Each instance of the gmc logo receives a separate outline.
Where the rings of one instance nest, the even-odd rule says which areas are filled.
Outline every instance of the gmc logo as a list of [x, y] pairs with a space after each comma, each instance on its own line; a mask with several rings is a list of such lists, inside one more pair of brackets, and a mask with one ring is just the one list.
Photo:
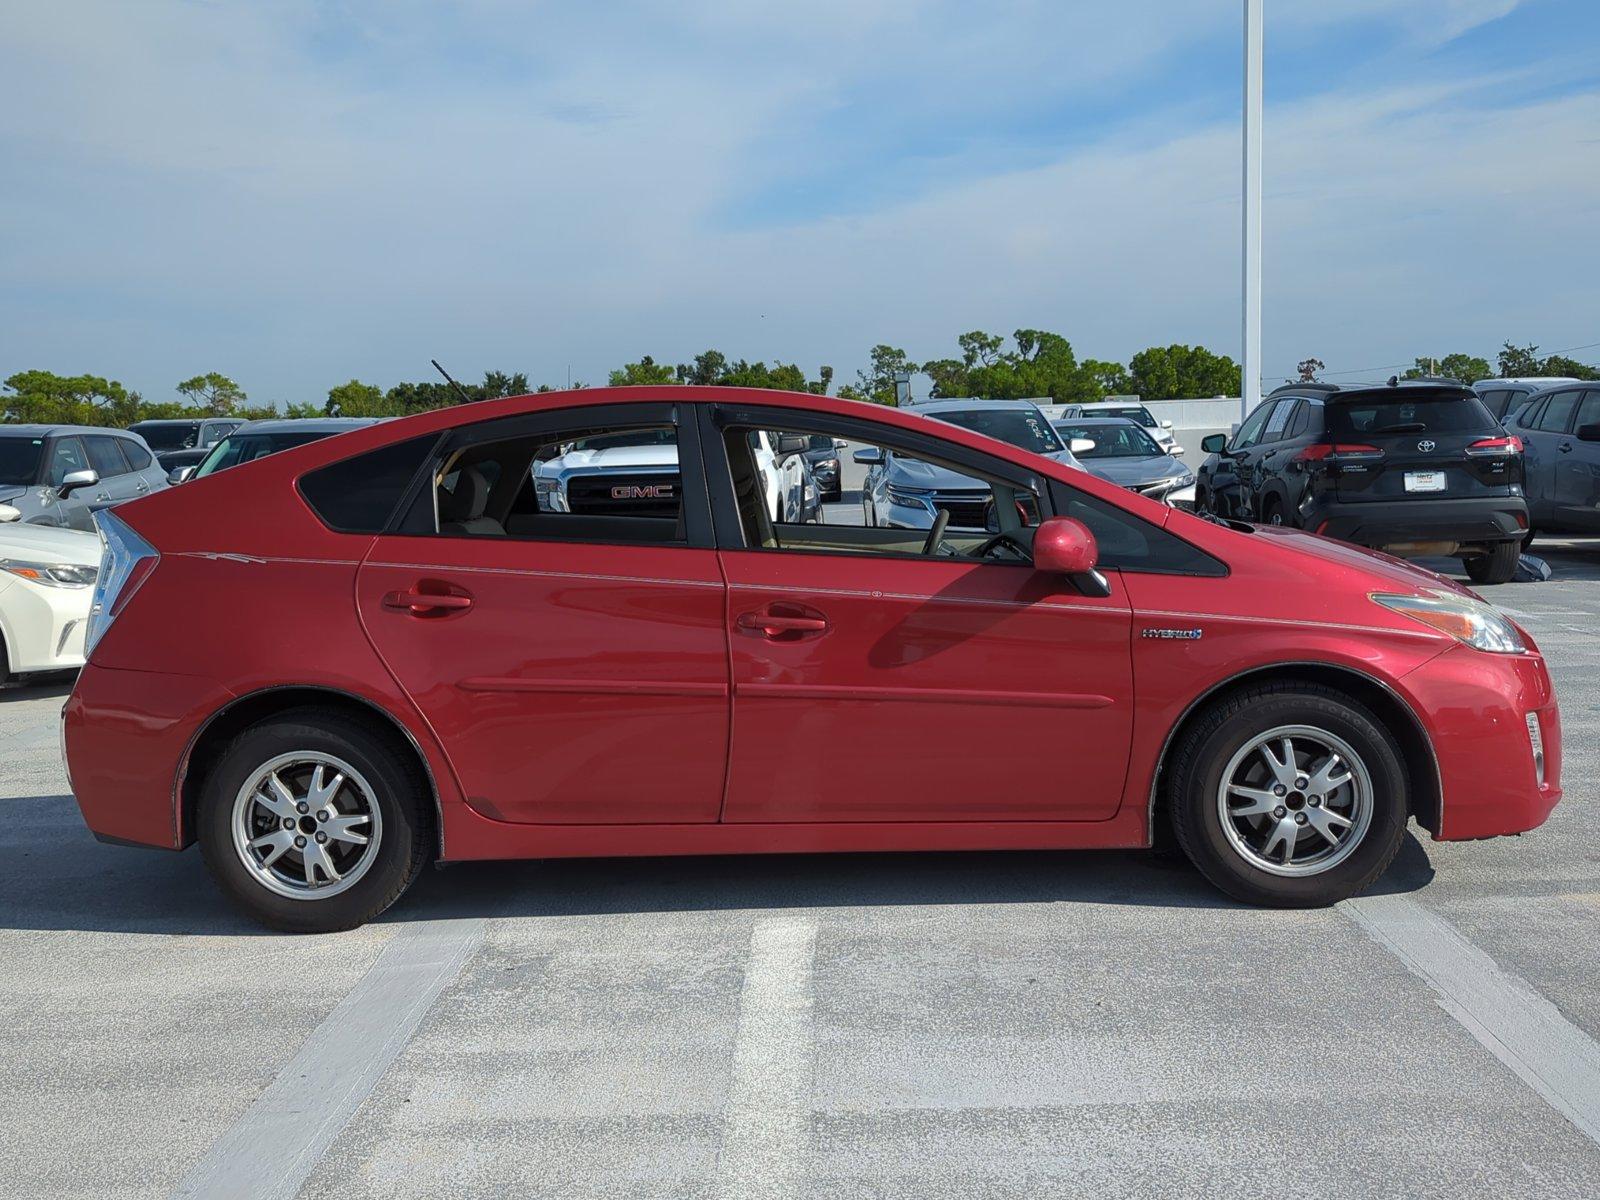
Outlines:
[[672, 499], [674, 484], [654, 484], [652, 485], [623, 485], [613, 486], [610, 490], [610, 498], [618, 500], [643, 499]]

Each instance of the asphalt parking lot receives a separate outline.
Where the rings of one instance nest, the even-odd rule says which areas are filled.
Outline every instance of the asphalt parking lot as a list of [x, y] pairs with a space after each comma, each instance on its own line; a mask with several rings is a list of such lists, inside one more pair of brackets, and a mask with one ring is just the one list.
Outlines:
[[1595, 958], [1600, 941], [1600, 541], [1547, 546], [1555, 580], [1492, 589], [1549, 654], [1564, 709], [1566, 798], [1545, 827], [1522, 838], [1448, 845], [1413, 839], [1373, 894], [1322, 912], [1261, 912], [1227, 902], [1187, 867], [1128, 852], [579, 861], [472, 865], [433, 872], [378, 923], [350, 934], [301, 938], [264, 934], [225, 907], [198, 858], [98, 845], [82, 826], [58, 758], [56, 719], [67, 685], [48, 683], [0, 692], [0, 1157], [0, 1195], [539, 1196], [1536, 1196], [1590, 1198], [1600, 1193], [1600, 999]]

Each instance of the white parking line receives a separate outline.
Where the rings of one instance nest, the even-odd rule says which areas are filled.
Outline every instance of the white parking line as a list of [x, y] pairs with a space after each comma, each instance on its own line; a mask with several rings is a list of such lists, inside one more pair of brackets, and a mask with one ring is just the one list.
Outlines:
[[295, 1197], [315, 1166], [417, 1030], [433, 1003], [481, 943], [485, 921], [474, 918], [408, 925], [395, 935], [360, 981], [329, 1014], [251, 1106], [184, 1177], [171, 1194], [175, 1197], [249, 1196], [257, 1200]]
[[1438, 993], [1438, 1003], [1484, 1046], [1593, 1141], [1600, 1145], [1600, 1044], [1566, 1018], [1547, 999], [1522, 980], [1506, 972], [1447, 921], [1405, 896], [1370, 896], [1345, 902], [1341, 907], [1378, 943], [1386, 947]]
[[788, 914], [760, 919], [753, 928], [740, 1001], [728, 1111], [717, 1166], [717, 1194], [731, 1198], [778, 1198], [795, 1192], [802, 1178], [810, 1137], [812, 1073], [812, 981], [816, 923], [808, 917]]

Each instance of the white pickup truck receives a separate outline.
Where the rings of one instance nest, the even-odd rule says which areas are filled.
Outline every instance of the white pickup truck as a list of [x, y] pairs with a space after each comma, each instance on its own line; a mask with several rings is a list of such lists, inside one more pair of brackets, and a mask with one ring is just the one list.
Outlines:
[[[656, 515], [677, 510], [681, 498], [677, 448], [671, 429], [650, 429], [599, 435], [562, 445], [560, 455], [534, 465], [535, 490], [540, 511], [585, 513], [597, 515]], [[759, 430], [755, 444], [755, 455], [768, 509], [777, 523], [812, 523], [820, 518], [820, 494], [805, 455], [786, 446], [781, 454], [774, 435]]]

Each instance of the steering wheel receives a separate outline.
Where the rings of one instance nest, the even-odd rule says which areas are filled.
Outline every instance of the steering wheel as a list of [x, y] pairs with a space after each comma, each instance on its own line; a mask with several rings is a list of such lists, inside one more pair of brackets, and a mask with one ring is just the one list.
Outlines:
[[1014, 556], [1023, 561], [1030, 561], [1030, 556], [1026, 547], [1010, 534], [1003, 532], [988, 539], [970, 553], [975, 558], [989, 558], [997, 549], [1008, 548]]
[[924, 555], [931, 556], [936, 554], [944, 533], [950, 521], [950, 514], [948, 509], [939, 509], [934, 523], [923, 546], [922, 551]]

